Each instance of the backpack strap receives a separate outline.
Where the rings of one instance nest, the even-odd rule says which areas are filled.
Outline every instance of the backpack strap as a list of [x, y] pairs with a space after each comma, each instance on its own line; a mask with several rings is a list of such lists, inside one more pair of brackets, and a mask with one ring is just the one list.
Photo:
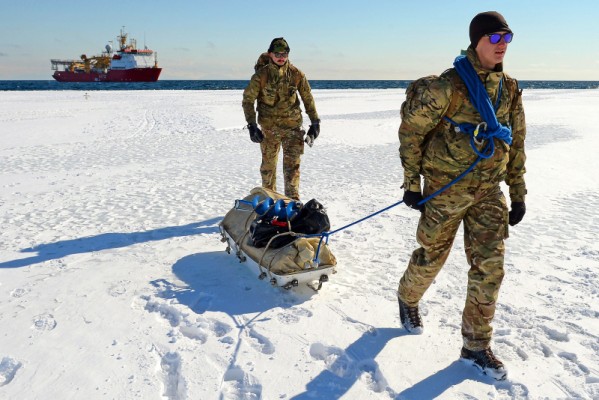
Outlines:
[[452, 88], [451, 98], [447, 109], [436, 126], [428, 133], [436, 132], [438, 130], [445, 124], [449, 124], [446, 118], [450, 119], [455, 115], [462, 105], [464, 97], [464, 93], [467, 93], [464, 85], [461, 79], [458, 74], [451, 70], [447, 70], [440, 76], [446, 76], [450, 83]]
[[449, 73], [449, 80], [451, 84], [452, 88], [452, 94], [449, 105], [443, 117], [451, 118], [456, 114], [462, 103], [464, 91], [464, 86], [463, 82], [457, 73]]

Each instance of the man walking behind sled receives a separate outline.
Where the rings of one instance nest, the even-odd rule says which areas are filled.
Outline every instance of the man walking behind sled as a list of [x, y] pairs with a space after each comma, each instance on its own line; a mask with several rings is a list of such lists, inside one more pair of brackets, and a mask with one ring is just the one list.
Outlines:
[[[424, 330], [418, 307], [419, 302], [446, 261], [460, 223], [464, 221], [464, 243], [469, 269], [466, 301], [462, 317], [463, 347], [461, 351], [462, 359], [477, 366], [485, 373], [499, 380], [506, 379], [507, 372], [502, 362], [495, 357], [490, 347], [492, 332], [491, 322], [494, 316], [499, 289], [504, 275], [504, 241], [508, 236], [508, 224], [514, 226], [522, 220], [525, 210], [525, 120], [520, 91], [516, 81], [503, 72], [503, 60], [513, 34], [503, 16], [496, 12], [485, 12], [474, 16], [469, 29], [470, 43], [466, 57], [456, 61], [453, 68], [446, 71], [439, 77], [428, 80], [426, 87], [408, 87], [406, 99], [401, 108], [402, 121], [399, 131], [401, 163], [404, 169], [404, 203], [422, 212], [416, 234], [420, 247], [414, 251], [407, 268], [399, 283], [398, 294], [401, 321], [406, 330], [417, 335]], [[426, 202], [422, 200], [447, 185], [474, 164], [473, 169], [448, 188]], [[499, 184], [504, 180], [509, 187], [511, 208], [509, 212]], [[424, 176], [424, 187], [421, 193], [420, 174]], [[478, 87], [482, 90], [473, 93], [467, 89]]]
[[[305, 141], [311, 146], [320, 133], [320, 123], [309, 83], [303, 72], [288, 61], [290, 47], [283, 37], [273, 39], [267, 51], [260, 56], [255, 67], [255, 73], [244, 91], [242, 104], [251, 140], [260, 144], [262, 156], [260, 171], [264, 188], [276, 191], [276, 170], [279, 151], [282, 145], [283, 154], [284, 193], [288, 197], [299, 201], [300, 157], [304, 152], [304, 132], [302, 128], [302, 112], [298, 95], [300, 96], [311, 122]], [[253, 106], [257, 99], [258, 122], [263, 130], [256, 125], [256, 112]]]

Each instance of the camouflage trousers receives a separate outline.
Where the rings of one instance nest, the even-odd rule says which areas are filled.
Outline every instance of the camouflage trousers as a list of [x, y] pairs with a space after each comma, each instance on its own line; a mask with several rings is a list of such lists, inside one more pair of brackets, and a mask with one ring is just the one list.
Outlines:
[[[413, 252], [406, 271], [400, 281], [397, 296], [409, 306], [416, 306], [443, 266], [448, 256], [460, 224], [464, 221], [464, 242], [466, 257], [470, 267], [468, 274], [467, 296], [462, 316], [462, 334], [465, 348], [472, 350], [481, 350], [487, 348], [490, 344], [492, 333], [491, 323], [494, 316], [498, 294], [504, 274], [504, 241], [508, 236], [508, 210], [505, 198], [498, 185], [479, 186], [471, 184], [464, 184], [460, 181], [441, 194], [425, 203], [425, 211], [421, 216], [417, 230], [417, 240], [421, 247]], [[429, 195], [442, 186], [435, 187], [425, 183], [424, 196]]]
[[281, 147], [283, 148], [283, 164], [284, 186], [284, 194], [288, 197], [299, 201], [300, 163], [301, 156], [304, 152], [304, 131], [300, 129], [276, 129], [263, 129], [264, 139], [261, 143], [262, 160], [260, 170], [263, 187], [272, 190], [276, 192], [276, 176], [279, 152]]

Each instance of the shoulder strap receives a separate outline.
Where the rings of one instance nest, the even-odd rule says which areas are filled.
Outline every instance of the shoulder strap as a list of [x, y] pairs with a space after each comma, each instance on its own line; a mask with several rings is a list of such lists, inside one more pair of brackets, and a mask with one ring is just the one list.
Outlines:
[[452, 91], [449, 105], [445, 113], [441, 118], [439, 122], [432, 131], [434, 131], [445, 123], [455, 115], [461, 106], [463, 102], [464, 94], [466, 89], [464, 86], [463, 82], [455, 70], [449, 69], [440, 74], [442, 76], [446, 76], [449, 81], [452, 87]]
[[460, 88], [463, 83], [459, 77], [457, 73], [449, 73], [449, 80], [451, 84], [452, 88], [452, 94], [448, 108], [444, 116], [450, 118], [452, 118], [456, 113], [461, 105], [462, 96], [456, 92], [461, 92]]

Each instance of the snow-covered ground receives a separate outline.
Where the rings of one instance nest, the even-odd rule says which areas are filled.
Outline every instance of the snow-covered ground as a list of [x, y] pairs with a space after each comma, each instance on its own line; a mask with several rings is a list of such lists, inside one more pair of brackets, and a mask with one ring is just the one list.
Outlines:
[[[218, 233], [218, 223], [235, 202], [259, 184], [259, 147], [250, 141], [241, 110], [241, 91], [92, 91], [0, 92], [0, 399], [431, 399], [599, 399], [599, 182], [598, 90], [527, 90], [524, 97], [528, 126], [527, 213], [522, 223], [511, 229], [507, 244], [506, 273], [495, 321], [493, 349], [509, 370], [508, 381], [496, 382], [458, 360], [461, 343], [460, 327], [467, 272], [462, 240], [458, 238], [447, 264], [421, 303], [426, 332], [420, 336], [410, 336], [400, 327], [395, 290], [414, 247], [418, 213], [402, 205], [332, 236], [329, 243], [338, 260], [338, 273], [317, 293], [305, 287], [286, 291], [259, 280], [249, 268], [227, 253]], [[402, 189], [397, 134], [403, 90], [318, 90], [313, 92], [322, 121], [321, 137], [303, 155], [301, 193], [303, 201], [315, 198], [325, 205], [335, 229], [401, 200]]]

